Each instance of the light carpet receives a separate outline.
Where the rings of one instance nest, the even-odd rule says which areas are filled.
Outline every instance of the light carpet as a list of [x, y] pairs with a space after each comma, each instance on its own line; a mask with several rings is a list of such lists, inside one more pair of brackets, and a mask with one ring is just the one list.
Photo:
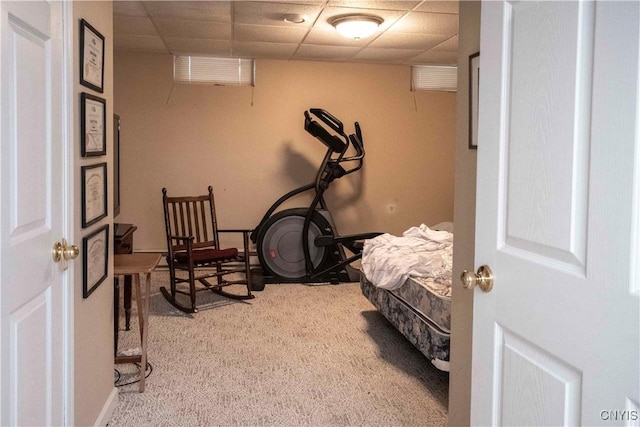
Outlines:
[[[439, 371], [380, 315], [362, 294], [357, 283], [334, 285], [311, 285], [287, 284], [267, 285], [264, 291], [255, 293], [256, 298], [247, 302], [231, 301], [208, 292], [198, 294], [199, 313], [187, 315], [175, 309], [159, 294], [159, 287], [168, 285], [168, 273], [160, 271], [152, 274], [152, 287], [148, 355], [153, 370], [146, 381], [146, 391], [140, 395], [137, 383], [120, 387], [119, 402], [108, 426], [241, 426], [262, 425], [295, 426], [371, 425], [380, 426], [442, 426], [447, 424], [448, 374]], [[120, 333], [120, 349], [133, 347], [138, 336], [134, 302], [131, 331]], [[120, 384], [135, 378], [134, 365], [117, 365], [121, 375]]]

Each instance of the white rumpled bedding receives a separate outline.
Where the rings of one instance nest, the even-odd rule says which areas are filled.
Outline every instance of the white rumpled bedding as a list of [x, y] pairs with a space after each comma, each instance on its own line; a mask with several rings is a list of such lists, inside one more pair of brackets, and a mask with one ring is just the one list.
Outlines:
[[391, 290], [401, 287], [409, 276], [433, 279], [434, 282], [450, 286], [451, 282], [453, 234], [447, 231], [440, 231], [434, 230], [423, 224], [418, 227], [413, 227], [407, 230], [399, 237], [387, 233], [365, 241], [361, 265], [366, 278], [373, 284], [378, 287]]

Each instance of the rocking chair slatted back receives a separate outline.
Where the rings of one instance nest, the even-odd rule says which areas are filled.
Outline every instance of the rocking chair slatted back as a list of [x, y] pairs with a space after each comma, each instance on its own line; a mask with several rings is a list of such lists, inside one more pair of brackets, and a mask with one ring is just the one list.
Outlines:
[[[163, 193], [166, 214], [169, 216], [165, 218], [168, 236], [189, 236], [193, 237], [193, 249], [205, 247], [219, 249], [218, 233], [214, 199], [212, 188], [209, 186], [209, 194], [201, 196], [177, 197], [168, 197]], [[186, 250], [186, 245], [182, 243], [177, 243], [174, 241], [169, 243], [169, 246], [173, 246], [174, 251]]]
[[[183, 311], [190, 313], [196, 312], [196, 291], [207, 290], [234, 299], [252, 299], [251, 286], [250, 255], [248, 245], [248, 235], [251, 230], [221, 230], [228, 232], [242, 233], [244, 243], [243, 248], [220, 248], [218, 235], [219, 231], [217, 224], [213, 188], [209, 185], [208, 194], [200, 196], [168, 197], [166, 188], [162, 189], [168, 253], [167, 260], [170, 272], [170, 291], [162, 286], [161, 290], [166, 299], [173, 305]], [[238, 294], [222, 291], [223, 286], [245, 284], [247, 294]], [[189, 304], [185, 305], [176, 298], [180, 294], [189, 295]], [[189, 288], [186, 292], [179, 288], [179, 284], [188, 284]], [[187, 273], [188, 278], [175, 273], [181, 271]], [[239, 274], [244, 277], [240, 279], [232, 277]], [[196, 284], [204, 285], [201, 289], [196, 289]], [[209, 278], [215, 279], [215, 283], [208, 281]]]

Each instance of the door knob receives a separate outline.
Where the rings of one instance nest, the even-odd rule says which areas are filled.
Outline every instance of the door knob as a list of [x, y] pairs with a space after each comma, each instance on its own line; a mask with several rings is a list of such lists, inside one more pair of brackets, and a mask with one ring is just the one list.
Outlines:
[[484, 265], [478, 268], [477, 273], [469, 272], [466, 270], [463, 271], [460, 277], [464, 288], [473, 290], [477, 284], [483, 292], [488, 292], [492, 289], [493, 283], [493, 278], [491, 270], [488, 266]]
[[79, 248], [75, 245], [68, 245], [66, 239], [62, 238], [61, 240], [54, 243], [52, 251], [53, 260], [57, 263], [61, 261], [62, 259], [67, 260], [72, 260], [77, 258], [79, 254]]

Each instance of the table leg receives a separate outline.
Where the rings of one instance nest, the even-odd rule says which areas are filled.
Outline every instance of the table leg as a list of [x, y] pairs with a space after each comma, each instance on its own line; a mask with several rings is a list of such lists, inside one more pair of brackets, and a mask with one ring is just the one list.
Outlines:
[[114, 278], [114, 356], [116, 356], [118, 347], [119, 329], [119, 297], [120, 293], [119, 290], [119, 279], [116, 275]]
[[131, 275], [125, 275], [124, 278], [124, 299], [125, 321], [125, 330], [130, 331], [131, 302], [132, 298], [132, 279]]
[[148, 324], [150, 284], [150, 273], [147, 273], [146, 276], [144, 293], [141, 290], [140, 277], [139, 273], [134, 275], [134, 282], [136, 290], [136, 300], [137, 304], [141, 338], [141, 364], [139, 390], [140, 392], [144, 392], [145, 388], [145, 378], [147, 359]]
[[146, 372], [146, 366], [148, 358], [147, 356], [148, 342], [149, 324], [150, 298], [150, 291], [151, 277], [150, 273], [147, 273], [146, 276], [144, 294], [144, 302], [143, 306], [144, 312], [144, 326], [142, 340], [142, 362], [145, 369]]
[[141, 362], [140, 369], [139, 392], [143, 392], [145, 388], [146, 358], [145, 352], [144, 337], [145, 323], [143, 307], [143, 296], [141, 290], [140, 279], [139, 274], [134, 274], [133, 279], [135, 288], [138, 317], [139, 328], [141, 340]]

